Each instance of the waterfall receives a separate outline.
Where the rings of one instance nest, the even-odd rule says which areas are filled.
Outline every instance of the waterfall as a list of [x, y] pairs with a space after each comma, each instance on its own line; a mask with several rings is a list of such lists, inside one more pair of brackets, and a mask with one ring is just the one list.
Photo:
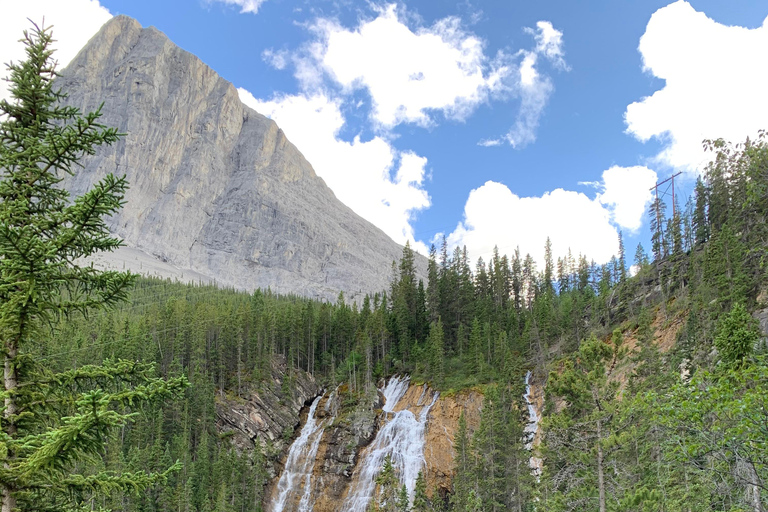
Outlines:
[[319, 396], [313, 401], [308, 414], [306, 423], [302, 429], [299, 438], [291, 445], [283, 472], [280, 477], [277, 487], [278, 497], [271, 512], [283, 512], [287, 504], [294, 503], [300, 492], [301, 496], [297, 510], [299, 512], [310, 512], [311, 478], [317, 452], [328, 418], [318, 423], [315, 415], [316, 409], [322, 397]]
[[[532, 402], [531, 387], [530, 381], [532, 376], [532, 372], [528, 371], [525, 378], [526, 390], [524, 397], [527, 407], [529, 417], [529, 421], [525, 427], [523, 436], [526, 450], [532, 451], [535, 438], [539, 428], [540, 419], [534, 403]], [[541, 473], [541, 466], [542, 462], [540, 458], [531, 456], [529, 460], [529, 465], [534, 475], [538, 478]]]
[[379, 430], [374, 440], [353, 474], [353, 484], [341, 509], [346, 512], [365, 512], [374, 494], [376, 485], [375, 480], [381, 469], [386, 456], [390, 455], [401, 484], [405, 484], [412, 502], [417, 475], [424, 467], [425, 428], [428, 414], [440, 394], [435, 393], [430, 403], [422, 403], [427, 389], [426, 384], [416, 407], [422, 407], [418, 417], [410, 410], [404, 409], [392, 414], [396, 406], [408, 389], [409, 381], [407, 377], [402, 378], [392, 377], [382, 392], [386, 400], [383, 410], [389, 420]]

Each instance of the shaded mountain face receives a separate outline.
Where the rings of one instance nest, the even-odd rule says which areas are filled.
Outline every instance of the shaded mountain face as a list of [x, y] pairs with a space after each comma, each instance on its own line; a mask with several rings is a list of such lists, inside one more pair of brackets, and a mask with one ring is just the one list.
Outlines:
[[[124, 209], [111, 220], [110, 228], [132, 248], [141, 251], [165, 264], [215, 279], [219, 284], [245, 289], [270, 287], [273, 291], [334, 300], [341, 290], [349, 299], [388, 288], [392, 261], [400, 258], [403, 248], [340, 202], [274, 122], [242, 104], [233, 85], [222, 78], [193, 55], [174, 45], [165, 35], [153, 28], [142, 28], [138, 22], [126, 16], [117, 16], [102, 27], [64, 71], [58, 83], [68, 95], [67, 102], [87, 113], [104, 103], [101, 122], [126, 134], [117, 144], [83, 160], [84, 168], [64, 184], [74, 194], [81, 194], [108, 173], [127, 176], [130, 186]], [[417, 266], [425, 268], [426, 259], [418, 257]]]

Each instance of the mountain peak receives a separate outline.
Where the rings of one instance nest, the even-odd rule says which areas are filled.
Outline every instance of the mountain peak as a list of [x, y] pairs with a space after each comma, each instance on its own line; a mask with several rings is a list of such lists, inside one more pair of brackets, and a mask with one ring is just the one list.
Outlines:
[[104, 102], [102, 122], [127, 134], [117, 144], [83, 160], [84, 169], [65, 183], [74, 194], [81, 194], [108, 173], [127, 176], [131, 186], [124, 209], [111, 220], [111, 229], [134, 250], [140, 250], [161, 263], [211, 278], [221, 284], [246, 289], [270, 287], [273, 291], [333, 299], [343, 290], [349, 298], [388, 288], [390, 263], [399, 258], [403, 249], [380, 230], [343, 205], [274, 122], [243, 105], [234, 87], [193, 55], [177, 47], [160, 30], [145, 28], [128, 16], [117, 16], [104, 25], [63, 72], [59, 82], [70, 104], [90, 112]]

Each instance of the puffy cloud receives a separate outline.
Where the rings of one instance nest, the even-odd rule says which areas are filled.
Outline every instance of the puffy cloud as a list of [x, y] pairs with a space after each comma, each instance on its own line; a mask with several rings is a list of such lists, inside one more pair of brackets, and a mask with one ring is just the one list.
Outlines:
[[[553, 90], [551, 79], [541, 70], [541, 62], [550, 62], [555, 69], [566, 69], [563, 50], [563, 34], [545, 20], [525, 31], [533, 36], [534, 47], [513, 54], [501, 52], [492, 57], [485, 54], [485, 41], [464, 28], [459, 17], [446, 17], [427, 27], [403, 8], [389, 4], [375, 8], [375, 15], [349, 28], [334, 20], [319, 18], [308, 26], [314, 37], [293, 52], [268, 50], [261, 57], [276, 69], [292, 67], [300, 92], [294, 95], [276, 95], [272, 100], [256, 99], [241, 89], [243, 101], [277, 121], [341, 200], [356, 212], [382, 229], [398, 242], [414, 241], [411, 221], [415, 213], [431, 204], [424, 185], [426, 159], [408, 151], [398, 151], [393, 145], [393, 128], [403, 122], [430, 127], [442, 117], [464, 121], [481, 103], [517, 98], [521, 103], [509, 133], [479, 141], [480, 146], [512, 145], [519, 148], [534, 141], [539, 118]], [[342, 113], [352, 106], [357, 109], [366, 104], [358, 94], [362, 90], [370, 99], [369, 120], [378, 136], [364, 142], [357, 136], [351, 142], [340, 139], [339, 134], [346, 122]]]
[[485, 147], [493, 147], [502, 145], [504, 141], [501, 139], [483, 139], [479, 141], [478, 141], [477, 145]]
[[414, 213], [430, 205], [430, 199], [423, 187], [427, 159], [412, 152], [398, 152], [383, 138], [377, 136], [367, 142], [355, 137], [352, 143], [339, 139], [338, 135], [345, 123], [338, 101], [319, 93], [311, 96], [299, 94], [278, 96], [269, 101], [259, 100], [246, 90], [239, 89], [240, 98], [247, 105], [276, 121], [340, 200], [361, 216], [374, 224], [399, 243], [411, 242], [417, 250], [425, 254], [427, 250], [423, 244], [415, 242], [410, 222]]
[[270, 49], [266, 49], [262, 54], [262, 59], [274, 68], [278, 70], [283, 70], [287, 67], [288, 63], [288, 53], [285, 51], [277, 51]]
[[[0, 19], [0, 61], [3, 65], [0, 71], [0, 79], [8, 77], [5, 65], [11, 61], [18, 62], [26, 58], [23, 44], [18, 41], [22, 36], [23, 31], [31, 28], [30, 20], [40, 25], [51, 26], [54, 39], [53, 47], [56, 51], [53, 56], [58, 60], [59, 70], [67, 65], [86, 43], [111, 16], [108, 10], [99, 4], [99, 0], [25, 0], [4, 2]], [[6, 81], [0, 80], [0, 99], [9, 99]]]
[[384, 127], [391, 127], [404, 122], [426, 126], [432, 122], [430, 111], [441, 111], [448, 117], [463, 119], [499, 85], [502, 77], [510, 71], [504, 65], [498, 69], [491, 67], [483, 51], [483, 41], [476, 36], [465, 32], [458, 18], [450, 17], [439, 20], [431, 27], [422, 27], [412, 30], [398, 17], [396, 5], [388, 5], [380, 11], [375, 19], [364, 21], [353, 31], [327, 20], [319, 20], [314, 28], [321, 37], [322, 47], [319, 57], [322, 65], [332, 78], [346, 90], [365, 88], [370, 93], [373, 104], [372, 118]]
[[575, 256], [580, 253], [600, 263], [608, 261], [618, 250], [618, 227], [634, 230], [640, 226], [650, 194], [637, 193], [638, 189], [645, 190], [656, 180], [656, 173], [644, 167], [612, 167], [603, 173], [603, 182], [590, 184], [602, 190], [592, 199], [583, 193], [558, 189], [538, 197], [519, 197], [503, 184], [491, 181], [470, 192], [464, 211], [464, 219], [448, 237], [450, 245], [466, 245], [472, 258], [482, 257], [487, 261], [496, 245], [502, 253], [511, 254], [518, 245], [522, 254], [530, 253], [538, 263], [542, 266], [544, 247], [547, 237], [551, 240], [555, 257], [566, 255], [569, 248]]
[[228, 5], [238, 6], [241, 8], [240, 13], [251, 13], [256, 14], [261, 6], [266, 0], [208, 0], [209, 3], [213, 2], [217, 2], [224, 3]]
[[591, 199], [582, 193], [557, 189], [540, 197], [520, 197], [511, 192], [508, 187], [500, 183], [490, 181], [470, 192], [464, 211], [464, 219], [447, 239], [451, 245], [466, 245], [473, 260], [481, 256], [487, 261], [491, 254], [494, 246], [498, 246], [501, 253], [511, 254], [518, 245], [522, 254], [530, 253], [538, 263], [542, 264], [546, 237], [550, 238], [555, 256], [565, 255], [570, 247], [574, 254], [583, 253], [599, 262], [607, 261], [617, 250], [617, 231], [610, 222], [610, 212], [597, 201]]
[[640, 41], [639, 50], [642, 56], [644, 70], [666, 81], [665, 86], [654, 94], [628, 106], [625, 113], [627, 131], [643, 142], [656, 137], [666, 144], [658, 158], [662, 163], [691, 171], [698, 169], [711, 157], [702, 150], [702, 139], [722, 138], [738, 142], [768, 126], [768, 68], [760, 63], [768, 61], [768, 18], [756, 29], [720, 24], [697, 11], [687, 2], [681, 0], [660, 9], [653, 14]]
[[602, 173], [602, 183], [599, 187], [603, 191], [596, 196], [599, 202], [610, 209], [612, 219], [615, 224], [632, 232], [636, 232], [641, 226], [644, 214], [653, 197], [650, 189], [657, 182], [657, 175], [654, 171], [643, 166], [625, 167], [614, 166]]
[[[484, 53], [485, 41], [465, 30], [457, 17], [443, 18], [428, 26], [407, 19], [405, 10], [391, 4], [376, 9], [374, 18], [361, 20], [356, 27], [347, 28], [333, 20], [319, 18], [308, 26], [314, 37], [295, 51], [265, 50], [261, 58], [277, 69], [292, 67], [300, 92], [294, 95], [277, 95], [269, 100], [253, 98], [245, 89], [240, 91], [243, 101], [278, 122], [340, 199], [357, 213], [379, 227], [398, 242], [410, 241], [422, 251], [427, 249], [414, 241], [411, 223], [414, 214], [431, 204], [424, 186], [426, 159], [410, 151], [398, 151], [392, 144], [392, 128], [402, 123], [430, 126], [436, 123], [436, 114], [463, 121], [482, 102], [519, 97], [521, 104], [519, 115], [508, 135], [479, 141], [480, 146], [493, 146], [508, 143], [520, 147], [534, 140], [538, 119], [552, 91], [551, 81], [536, 68], [540, 57], [563, 69], [562, 34], [548, 22], [539, 22], [536, 29], [529, 30], [535, 41], [534, 49], [512, 55], [500, 52], [492, 59]], [[365, 142], [356, 137], [350, 142], [340, 139], [339, 134], [346, 122], [342, 113], [349, 106], [362, 107], [359, 91], [368, 92], [370, 99], [370, 122], [379, 135]]]
[[281, 70], [289, 57], [296, 69], [295, 74], [304, 91], [323, 90], [329, 77], [331, 87], [340, 87], [343, 96], [365, 89], [370, 95], [372, 106], [371, 119], [378, 128], [386, 131], [401, 123], [429, 126], [436, 122], [435, 114], [439, 113], [450, 119], [465, 120], [480, 104], [493, 100], [519, 99], [520, 107], [509, 131], [504, 136], [488, 138], [478, 144], [487, 146], [489, 141], [503, 141], [520, 148], [534, 141], [540, 117], [554, 88], [550, 78], [539, 70], [542, 59], [548, 61], [557, 69], [567, 70], [563, 49], [563, 34], [547, 21], [539, 21], [535, 28], [524, 29], [534, 37], [535, 47], [510, 54], [502, 51], [491, 57], [484, 53], [485, 42], [479, 37], [465, 30], [459, 17], [449, 17], [438, 20], [432, 25], [411, 27], [404, 18], [408, 14], [392, 4], [378, 8], [376, 18], [361, 21], [356, 28], [345, 28], [335, 21], [320, 17], [310, 26], [317, 38], [289, 56], [269, 50], [264, 53], [264, 59]]

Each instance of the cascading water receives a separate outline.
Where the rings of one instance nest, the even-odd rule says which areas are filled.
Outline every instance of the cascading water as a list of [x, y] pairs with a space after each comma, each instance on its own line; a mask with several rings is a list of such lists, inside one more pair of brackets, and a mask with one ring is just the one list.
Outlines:
[[272, 512], [282, 512], [289, 503], [294, 503], [301, 492], [301, 497], [297, 508], [297, 512], [311, 512], [310, 500], [311, 496], [311, 477], [315, 459], [327, 419], [318, 423], [315, 415], [316, 409], [322, 397], [318, 397], [313, 401], [308, 414], [306, 423], [302, 429], [299, 438], [291, 445], [283, 472], [278, 482], [277, 489], [278, 496], [272, 508]]
[[[527, 407], [529, 417], [529, 421], [524, 429], [524, 441], [526, 450], [532, 451], [535, 438], [539, 428], [540, 419], [537, 411], [535, 405], [532, 400], [531, 387], [531, 382], [532, 372], [528, 371], [525, 378], [526, 390], [524, 397]], [[529, 465], [534, 475], [538, 477], [541, 472], [541, 459], [537, 457], [531, 456], [529, 460]]]
[[[425, 428], [428, 414], [440, 394], [436, 392], [429, 403], [421, 401], [428, 397], [425, 386], [422, 395], [416, 405], [422, 408], [418, 417], [410, 410], [404, 409], [394, 413], [384, 426], [380, 428], [366, 455], [360, 463], [353, 476], [353, 484], [341, 509], [346, 512], [365, 512], [374, 494], [376, 485], [375, 480], [379, 473], [387, 455], [391, 456], [392, 463], [399, 477], [400, 483], [405, 485], [412, 502], [417, 475], [424, 467]], [[396, 377], [392, 377], [382, 392], [386, 400], [383, 410], [389, 416], [407, 391], [409, 382], [407, 378]]]

